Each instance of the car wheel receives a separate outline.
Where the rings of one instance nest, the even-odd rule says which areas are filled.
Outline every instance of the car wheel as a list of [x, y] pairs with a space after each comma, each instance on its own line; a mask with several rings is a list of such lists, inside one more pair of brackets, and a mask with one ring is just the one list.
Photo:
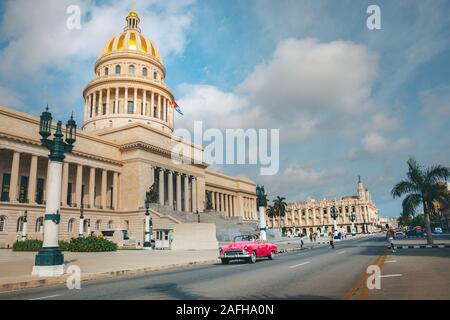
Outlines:
[[268, 257], [269, 260], [273, 260], [275, 256], [275, 252], [273, 251], [272, 250]]
[[248, 262], [253, 264], [256, 263], [256, 257], [257, 259], [256, 254], [257, 253], [253, 251], [251, 256], [248, 261]]
[[221, 259], [222, 264], [226, 265], [229, 264], [229, 260], [227, 259]]

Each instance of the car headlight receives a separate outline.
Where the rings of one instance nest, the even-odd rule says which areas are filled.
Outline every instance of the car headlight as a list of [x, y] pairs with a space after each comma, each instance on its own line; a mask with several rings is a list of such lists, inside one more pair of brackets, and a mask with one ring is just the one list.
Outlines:
[[248, 248], [248, 246], [244, 246], [244, 250], [247, 250]]

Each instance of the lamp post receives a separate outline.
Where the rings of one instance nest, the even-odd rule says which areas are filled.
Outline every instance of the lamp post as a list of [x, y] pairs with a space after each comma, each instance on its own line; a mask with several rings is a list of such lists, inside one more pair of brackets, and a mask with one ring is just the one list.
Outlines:
[[79, 227], [79, 231], [78, 236], [79, 238], [83, 238], [84, 236], [84, 207], [83, 203], [81, 203], [80, 208], [80, 214]]
[[198, 210], [196, 211], [198, 219], [198, 223], [200, 223], [200, 214]]
[[22, 220], [23, 224], [22, 225], [22, 229], [21, 240], [24, 241], [27, 239], [27, 211], [25, 211]]
[[351, 231], [353, 238], [356, 235], [354, 222], [355, 222], [356, 217], [354, 213], [352, 213], [350, 217], [352, 224]]
[[33, 268], [32, 274], [42, 276], [58, 276], [64, 274], [64, 257], [59, 247], [58, 241], [60, 217], [61, 188], [62, 178], [62, 170], [65, 153], [70, 153], [76, 140], [76, 123], [73, 119], [73, 113], [66, 125], [65, 140], [62, 131], [62, 122], [58, 121], [53, 140], [49, 139], [51, 132], [52, 116], [47, 107], [41, 116], [40, 121], [39, 133], [41, 136], [41, 145], [45, 147], [50, 151], [47, 175], [47, 198], [44, 219], [44, 233], [43, 246], [35, 257], [35, 264]]
[[337, 236], [337, 220], [336, 220], [338, 216], [336, 209], [337, 208], [333, 205], [331, 208], [331, 217], [333, 218], [334, 228], [333, 238]]
[[152, 250], [151, 244], [152, 224], [149, 208], [150, 202], [150, 189], [147, 193], [146, 191], [145, 207], [146, 211], [145, 212], [145, 226], [144, 245], [144, 249], [147, 250]]

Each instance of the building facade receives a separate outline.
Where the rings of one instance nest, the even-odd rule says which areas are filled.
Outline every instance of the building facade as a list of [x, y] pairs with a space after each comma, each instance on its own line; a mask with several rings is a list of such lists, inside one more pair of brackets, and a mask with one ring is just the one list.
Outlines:
[[354, 224], [357, 233], [370, 233], [378, 230], [378, 210], [371, 198], [369, 191], [364, 186], [360, 179], [357, 184], [357, 195], [344, 197], [338, 200], [326, 199], [321, 200], [309, 199], [305, 202], [300, 202], [288, 203], [286, 215], [282, 219], [266, 217], [270, 228], [274, 228], [285, 227], [289, 232], [300, 233], [308, 236], [311, 232], [320, 234], [329, 232], [333, 229], [334, 222], [331, 216], [331, 210], [333, 206], [336, 207], [338, 231], [350, 234], [352, 224], [351, 217], [353, 213], [355, 218]]
[[[123, 32], [111, 38], [103, 48], [94, 68], [95, 78], [89, 82], [83, 92], [84, 102], [83, 124], [78, 133], [73, 152], [65, 156], [61, 189], [61, 219], [59, 230], [62, 240], [77, 236], [81, 203], [84, 207], [85, 225], [84, 232], [125, 227], [141, 246], [144, 233], [144, 211], [145, 192], [156, 182], [159, 193], [158, 204], [178, 212], [204, 212], [207, 194], [211, 195], [213, 210], [251, 222], [256, 221], [256, 184], [251, 180], [208, 171], [208, 164], [203, 162], [203, 148], [186, 141], [174, 135], [174, 97], [169, 88], [164, 82], [166, 73], [161, 56], [154, 44], [141, 33], [139, 15], [131, 11], [126, 18], [126, 25]], [[0, 214], [0, 247], [10, 246], [18, 237], [22, 229], [24, 216], [26, 211], [29, 238], [42, 238], [46, 193], [48, 152], [40, 143], [39, 118], [0, 105], [0, 175], [1, 181]], [[180, 221], [168, 214], [152, 210], [154, 230], [169, 230]], [[181, 156], [173, 154], [172, 149], [177, 145], [190, 152]]]

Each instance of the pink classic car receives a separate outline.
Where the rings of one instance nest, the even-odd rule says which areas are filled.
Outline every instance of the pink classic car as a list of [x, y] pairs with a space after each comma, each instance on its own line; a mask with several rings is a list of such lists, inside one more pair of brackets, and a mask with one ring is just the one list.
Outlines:
[[226, 246], [224, 246], [219, 249], [220, 257], [222, 264], [228, 264], [231, 260], [235, 260], [242, 259], [248, 261], [246, 262], [255, 263], [257, 258], [266, 257], [272, 260], [278, 252], [277, 246], [273, 244], [263, 240], [259, 240], [253, 235], [242, 235], [234, 238], [233, 242]]

